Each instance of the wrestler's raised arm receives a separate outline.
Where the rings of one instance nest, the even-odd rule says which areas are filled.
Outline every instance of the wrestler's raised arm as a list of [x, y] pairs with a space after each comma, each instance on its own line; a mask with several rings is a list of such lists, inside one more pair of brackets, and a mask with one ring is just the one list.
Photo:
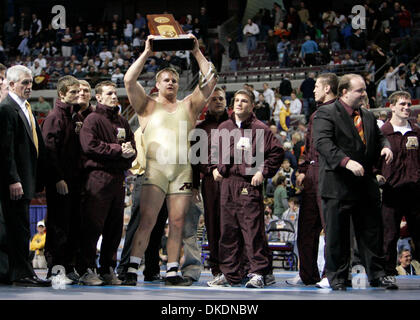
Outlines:
[[127, 71], [124, 77], [124, 82], [130, 104], [132, 105], [137, 114], [142, 115], [145, 109], [150, 98], [148, 96], [145, 91], [143, 87], [137, 80], [142, 71], [147, 60], [153, 53], [151, 49], [150, 39], [154, 37], [153, 35], [149, 35], [146, 41], [145, 45], [145, 49], [139, 57], [130, 67]]
[[195, 118], [200, 114], [206, 103], [208, 98], [210, 97], [217, 83], [218, 76], [215, 68], [213, 64], [207, 60], [200, 50], [199, 47], [198, 41], [194, 35], [191, 34], [189, 35], [195, 39], [195, 45], [191, 53], [195, 58], [198, 64], [200, 71], [199, 79], [199, 83], [190, 96], [191, 100], [191, 110]]

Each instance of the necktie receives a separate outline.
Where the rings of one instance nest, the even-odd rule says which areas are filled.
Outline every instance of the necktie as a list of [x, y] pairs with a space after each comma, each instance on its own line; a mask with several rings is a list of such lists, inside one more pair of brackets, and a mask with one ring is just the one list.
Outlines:
[[39, 150], [38, 149], [38, 138], [36, 130], [36, 127], [33, 114], [32, 113], [31, 107], [28, 101], [27, 103], [26, 101], [25, 105], [28, 111], [31, 125], [32, 129], [32, 135], [34, 144], [38, 155]]
[[357, 130], [360, 137], [364, 144], [366, 144], [365, 136], [364, 135], [362, 119], [361, 120], [360, 112], [356, 110], [355, 109], [354, 114], [353, 112], [354, 116], [353, 121], [354, 119], [354, 124]]

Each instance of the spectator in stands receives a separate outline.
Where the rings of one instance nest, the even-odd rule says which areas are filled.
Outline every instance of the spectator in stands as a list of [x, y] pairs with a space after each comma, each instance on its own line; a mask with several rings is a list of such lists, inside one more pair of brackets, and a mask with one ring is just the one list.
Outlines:
[[377, 121], [377, 124], [380, 129], [383, 126], [387, 119], [387, 112], [385, 111], [380, 111]]
[[405, 275], [403, 276], [412, 275], [420, 275], [420, 264], [417, 260], [413, 260], [411, 252], [407, 249], [404, 249], [400, 252], [399, 253], [398, 258], [399, 264], [396, 268], [398, 275]]
[[303, 107], [303, 112], [305, 115], [306, 121], [308, 121], [310, 116], [315, 109], [314, 91], [315, 85], [315, 73], [311, 72], [310, 71], [307, 77], [301, 84], [298, 91], [302, 93]]
[[225, 50], [224, 46], [220, 43], [219, 38], [216, 37], [210, 45], [209, 45], [208, 49], [208, 53], [210, 57], [210, 59], [213, 63], [215, 66], [217, 71], [219, 72], [221, 71], [223, 56], [225, 52]]
[[121, 73], [121, 69], [118, 67], [117, 67], [111, 77], [111, 81], [115, 83], [119, 87], [121, 87], [123, 84], [124, 75], [125, 74]]
[[408, 71], [406, 77], [406, 83], [407, 89], [410, 93], [413, 99], [420, 99], [420, 74], [417, 70], [417, 66], [416, 63], [410, 63]]
[[61, 39], [61, 48], [62, 56], [65, 57], [70, 57], [72, 53], [72, 48], [73, 44], [72, 40], [72, 35], [69, 27], [67, 27]]
[[[279, 121], [280, 129], [287, 132], [290, 128], [290, 100], [285, 100], [284, 103], [285, 109], [284, 107], [280, 109], [279, 116]], [[277, 100], [280, 101], [282, 100]], [[274, 112], [273, 115], [274, 117]]]
[[286, 109], [286, 107], [283, 102], [279, 93], [275, 93], [275, 104], [272, 113], [272, 118], [279, 129], [283, 127], [280, 124], [280, 116], [281, 110]]
[[406, 36], [410, 36], [411, 34], [412, 20], [411, 13], [406, 9], [405, 5], [401, 5], [401, 11], [397, 14], [399, 30], [399, 35], [401, 38]]
[[391, 50], [391, 41], [392, 43], [391, 31], [390, 27], [387, 27], [382, 30], [376, 34], [374, 41], [375, 44], [387, 55], [389, 55]]
[[208, 45], [208, 37], [209, 37], [208, 33], [209, 23], [209, 19], [206, 11], [207, 11], [205, 7], [201, 7], [200, 9], [200, 13], [198, 19], [200, 31], [200, 35], [203, 41], [206, 46]]
[[289, 51], [291, 50], [291, 46], [290, 42], [287, 38], [283, 37], [280, 42], [278, 42], [276, 50], [277, 50], [278, 58], [281, 67], [286, 67], [288, 66], [289, 58]]
[[42, 113], [45, 115], [47, 115], [52, 108], [50, 103], [48, 101], [47, 102], [43, 96], [38, 97], [38, 101], [32, 105], [32, 110], [36, 112], [37, 113]]
[[290, 5], [289, 10], [289, 11], [286, 17], [285, 21], [287, 25], [287, 30], [290, 31], [290, 39], [294, 40], [297, 39], [298, 34], [299, 30], [300, 19], [295, 7], [291, 6]]
[[8, 88], [6, 78], [6, 73], [7, 67], [0, 63], [0, 102], [7, 96], [8, 92]]
[[246, 44], [248, 52], [249, 53], [255, 50], [256, 50], [257, 46], [256, 39], [257, 41], [257, 36], [260, 32], [258, 25], [253, 22], [252, 19], [248, 19], [247, 23], [243, 29], [243, 33], [246, 37]]
[[229, 62], [230, 70], [235, 71], [239, 70], [238, 69], [238, 59], [240, 59], [240, 54], [238, 46], [236, 41], [231, 38], [233, 37], [229, 37], [227, 38], [228, 44], [228, 48]]
[[300, 55], [303, 60], [304, 61], [306, 66], [312, 66], [316, 64], [315, 55], [319, 50], [316, 42], [312, 40], [311, 39], [309, 35], [305, 36], [305, 41], [302, 45]]
[[[285, 177], [285, 186], [287, 191], [287, 195], [288, 197], [289, 198], [295, 195], [296, 175], [296, 171], [291, 165], [291, 164], [290, 160], [285, 157], [276, 175], [281, 175]], [[288, 149], [289, 147], [288, 143], [289, 144], [291, 142], [287, 142], [284, 147]]]
[[268, 125], [271, 117], [271, 110], [268, 103], [264, 101], [264, 95], [261, 93], [259, 93], [257, 102], [256, 101], [254, 112], [257, 118], [258, 119], [264, 123]]
[[280, 3], [274, 2], [273, 6], [273, 10], [274, 22], [273, 20], [274, 25], [277, 25], [279, 22], [284, 20], [286, 16], [286, 11], [282, 0], [278, 2]]
[[387, 94], [386, 85], [386, 80], [384, 77], [379, 83], [377, 88], [376, 95], [378, 101], [377, 103], [378, 107], [383, 106], [384, 106], [388, 96]]
[[40, 66], [38, 61], [35, 61], [32, 67], [30, 68], [34, 77], [35, 77], [41, 74], [41, 72], [43, 68]]
[[372, 73], [365, 73], [364, 78], [366, 85], [366, 92], [369, 100], [369, 104], [370, 108], [375, 108], [377, 107], [376, 102], [376, 88], [375, 84], [372, 80]]
[[305, 34], [307, 31], [308, 26], [307, 23], [308, 19], [309, 21], [310, 15], [308, 10], [305, 6], [305, 4], [302, 0], [299, 5], [300, 7], [297, 13], [298, 13], [300, 21], [299, 28], [299, 32], [303, 34]]
[[138, 29], [140, 33], [146, 31], [146, 19], [140, 14], [142, 13], [137, 12], [136, 14], [136, 18], [134, 22], [134, 28], [136, 28]]
[[398, 90], [397, 85], [398, 73], [401, 67], [402, 67], [406, 64], [402, 63], [401, 63], [395, 68], [391, 65], [390, 65], [386, 74], [385, 73], [387, 97], [388, 95], [388, 97], [394, 92]]
[[77, 63], [73, 75], [75, 77], [78, 79], [84, 79], [84, 77], [85, 77], [87, 73], [86, 72], [82, 70], [82, 65], [79, 63]]
[[22, 56], [26, 56], [30, 54], [29, 43], [29, 32], [30, 31], [27, 30], [23, 31], [23, 37], [21, 41], [18, 46], [18, 50]]
[[126, 19], [126, 21], [124, 29], [124, 38], [125, 42], [130, 44], [132, 43], [133, 35], [133, 25], [130, 20], [131, 19]]
[[18, 27], [14, 19], [14, 16], [10, 16], [8, 21], [3, 25], [4, 39], [5, 45], [11, 48], [15, 47], [18, 34]]
[[265, 100], [269, 105], [271, 110], [274, 110], [274, 108], [276, 101], [274, 91], [270, 88], [268, 83], [263, 83], [263, 93]]
[[285, 100], [290, 100], [291, 94], [293, 90], [291, 82], [289, 78], [290, 74], [286, 73], [285, 72], [284, 76], [281, 81], [279, 87], [279, 92], [284, 103]]
[[35, 43], [39, 41], [40, 39], [40, 34], [42, 30], [42, 23], [35, 13], [33, 14], [32, 15], [32, 22], [31, 22], [29, 30], [30, 32], [31, 43]]
[[286, 211], [289, 206], [288, 203], [288, 198], [286, 186], [286, 178], [285, 176], [280, 174], [276, 174], [271, 180], [273, 185], [275, 189], [273, 199], [274, 197], [274, 207], [273, 214], [277, 219], [281, 218], [282, 215], [284, 211]]
[[293, 226], [294, 232], [294, 233], [289, 235], [288, 240], [293, 246], [293, 251], [296, 255], [298, 258], [298, 248], [296, 243], [297, 239], [298, 231], [298, 222], [300, 207], [299, 199], [297, 197], [293, 196], [288, 198], [288, 208], [282, 213], [281, 218], [283, 220], [290, 221]]
[[297, 98], [295, 90], [294, 90], [291, 92], [290, 101], [291, 99], [290, 108], [291, 115], [300, 115], [302, 110], [302, 102]]
[[268, 53], [268, 61], [276, 61], [278, 60], [277, 45], [278, 40], [277, 36], [275, 36], [272, 29], [269, 29], [265, 44], [266, 53]]
[[38, 221], [37, 226], [37, 232], [33, 237], [30, 243], [30, 252], [31, 256], [33, 255], [32, 261], [32, 265], [34, 269], [43, 269], [47, 268], [47, 264], [46, 259], [44, 254], [44, 250], [46, 237], [45, 226], [44, 221]]
[[356, 29], [351, 37], [349, 41], [351, 50], [352, 50], [352, 58], [355, 59], [357, 58], [358, 54], [362, 53], [366, 48], [366, 41], [365, 34], [362, 29]]
[[345, 53], [344, 55], [344, 59], [341, 62], [342, 65], [353, 65], [357, 63], [352, 59], [351, 58], [349, 53]]

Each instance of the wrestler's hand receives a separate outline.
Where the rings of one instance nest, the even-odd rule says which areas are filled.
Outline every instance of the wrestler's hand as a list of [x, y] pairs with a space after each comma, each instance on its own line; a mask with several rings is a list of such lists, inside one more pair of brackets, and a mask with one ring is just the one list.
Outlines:
[[351, 170], [354, 175], [359, 176], [363, 176], [364, 174], [364, 169], [362, 165], [361, 165], [357, 162], [353, 160], [349, 160], [346, 165], [346, 169]]
[[122, 151], [122, 157], [127, 159], [130, 158], [135, 155], [135, 150], [132, 148], [123, 148]]
[[214, 169], [212, 173], [213, 173], [214, 180], [216, 181], [220, 181], [224, 178], [223, 177], [219, 172], [217, 169]]
[[260, 171], [256, 171], [258, 172], [252, 177], [251, 184], [253, 186], [258, 186], [263, 182], [264, 178], [261, 172]]
[[380, 186], [384, 184], [386, 181], [385, 177], [381, 175], [376, 175], [376, 178]]
[[304, 173], [300, 173], [296, 178], [296, 185], [298, 188], [302, 188], [303, 187], [303, 183], [305, 178], [305, 174]]
[[19, 182], [9, 185], [10, 199], [13, 200], [20, 200], [23, 195], [24, 194], [22, 186], [20, 182]]
[[152, 55], [153, 53], [151, 45], [151, 39], [152, 39], [156, 36], [152, 35], [149, 35], [146, 40], [145, 43], [145, 48], [143, 54], [146, 54], [148, 57]]
[[191, 49], [192, 54], [194, 54], [198, 52], [199, 50], [199, 44], [197, 39], [194, 35], [190, 33], [189, 35], [188, 33], [189, 38], [193, 38], [194, 40], [194, 46], [192, 50]]
[[65, 181], [63, 180], [61, 180], [56, 183], [56, 189], [58, 194], [63, 195], [69, 194], [68, 193], [68, 187]]
[[201, 202], [201, 195], [198, 189], [193, 188], [192, 191], [192, 202], [196, 204]]
[[393, 154], [391, 150], [392, 149], [386, 148], [388, 147], [384, 147], [381, 151], [381, 156], [385, 156], [385, 162], [386, 164], [390, 164], [392, 162], [393, 158]]

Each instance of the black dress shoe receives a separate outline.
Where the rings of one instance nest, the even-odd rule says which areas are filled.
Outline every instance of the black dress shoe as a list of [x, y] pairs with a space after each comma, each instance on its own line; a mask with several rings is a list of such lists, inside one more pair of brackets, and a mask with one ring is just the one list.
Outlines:
[[51, 285], [51, 281], [49, 280], [45, 280], [41, 279], [36, 276], [32, 276], [32, 277], [29, 276], [24, 278], [13, 281], [13, 285], [15, 286], [32, 287], [50, 287]]
[[144, 276], [144, 281], [149, 282], [163, 282], [165, 281], [165, 277], [164, 279], [160, 274], [156, 274], [151, 276], [150, 275]]
[[373, 287], [379, 287], [384, 288], [390, 290], [394, 290], [398, 289], [398, 285], [397, 287], [396, 282], [395, 277], [391, 276], [386, 276], [370, 281], [370, 286]]
[[347, 289], [346, 284], [344, 283], [338, 283], [338, 284], [331, 286], [331, 289], [334, 291], [346, 291]]

